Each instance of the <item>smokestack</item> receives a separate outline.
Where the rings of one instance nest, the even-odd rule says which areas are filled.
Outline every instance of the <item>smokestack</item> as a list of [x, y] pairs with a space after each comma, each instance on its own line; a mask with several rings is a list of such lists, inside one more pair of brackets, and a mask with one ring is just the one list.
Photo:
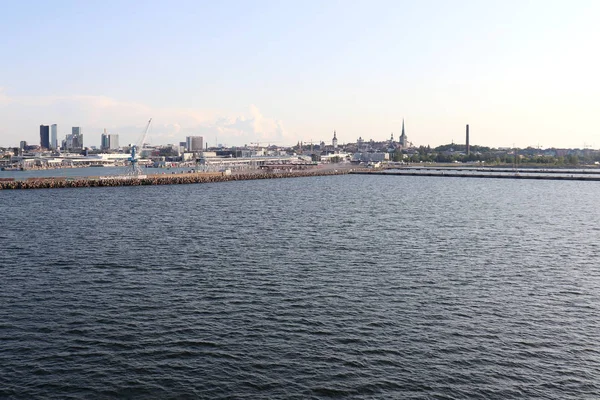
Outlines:
[[469, 134], [469, 126], [467, 123], [466, 128], [466, 152], [467, 156], [470, 155], [470, 151]]

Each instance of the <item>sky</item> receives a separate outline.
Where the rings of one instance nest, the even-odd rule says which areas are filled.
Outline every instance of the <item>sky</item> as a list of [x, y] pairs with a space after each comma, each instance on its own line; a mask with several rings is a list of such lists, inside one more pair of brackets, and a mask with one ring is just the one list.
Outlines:
[[147, 142], [154, 144], [179, 143], [187, 136], [202, 135], [209, 146], [220, 144], [229, 146], [256, 143], [287, 145], [323, 141], [330, 143], [335, 129], [339, 143], [355, 142], [358, 137], [380, 141], [399, 136], [404, 118], [408, 140], [418, 146], [465, 142], [465, 124], [470, 124], [471, 144], [498, 147], [600, 147], [600, 1], [594, 0], [472, 0], [354, 1], [350, 0], [220, 1], [26, 1], [0, 1], [0, 146], [17, 146], [21, 140], [39, 145], [39, 125], [56, 123], [61, 139], [75, 126], [82, 127], [85, 146], [99, 146], [102, 130], [120, 135], [120, 145], [138, 142], [149, 118], [153, 119]]

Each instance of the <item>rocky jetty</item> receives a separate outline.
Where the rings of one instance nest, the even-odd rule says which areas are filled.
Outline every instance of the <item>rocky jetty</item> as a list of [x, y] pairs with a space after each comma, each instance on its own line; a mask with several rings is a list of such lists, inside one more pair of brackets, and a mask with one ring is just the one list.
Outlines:
[[187, 184], [209, 183], [244, 180], [289, 178], [315, 176], [338, 175], [346, 174], [350, 171], [346, 169], [334, 170], [326, 170], [297, 171], [285, 172], [269, 172], [239, 173], [227, 175], [223, 173], [195, 173], [164, 175], [152, 175], [140, 177], [117, 176], [113, 177], [67, 178], [62, 177], [50, 178], [30, 178], [26, 180], [19, 180], [5, 179], [0, 181], [0, 190], [13, 189], [37, 189], [60, 188], [78, 188], [101, 187], [158, 185]]

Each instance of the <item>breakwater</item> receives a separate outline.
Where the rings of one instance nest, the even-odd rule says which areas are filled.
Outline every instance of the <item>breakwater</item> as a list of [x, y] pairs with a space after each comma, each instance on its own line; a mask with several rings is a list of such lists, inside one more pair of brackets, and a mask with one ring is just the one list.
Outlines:
[[[582, 168], [578, 169], [566, 168], [540, 168], [530, 167], [514, 169], [515, 168], [489, 167], [474, 168], [472, 167], [433, 167], [429, 166], [423, 167], [417, 167], [412, 166], [399, 169], [402, 170], [441, 172], [447, 171], [456, 172], [466, 172], [493, 173], [498, 172], [513, 173], [542, 174], [567, 174], [590, 175], [600, 175], [600, 169], [594, 168]], [[397, 166], [394, 168], [386, 168], [389, 170], [399, 170]]]
[[511, 179], [544, 180], [584, 181], [600, 181], [600, 176], [585, 176], [577, 174], [569, 174], [559, 175], [555, 173], [540, 172], [536, 174], [522, 174], [518, 172], [474, 172], [470, 173], [462, 172], [456, 172], [449, 169], [443, 171], [435, 170], [437, 171], [412, 169], [410, 170], [399, 170], [371, 171], [359, 170], [348, 172], [352, 174], [379, 175], [402, 176], [437, 177], [456, 178], [478, 178]]
[[336, 170], [328, 169], [324, 170], [280, 172], [263, 172], [231, 174], [227, 175], [223, 173], [198, 173], [163, 175], [150, 175], [142, 177], [134, 177], [120, 176], [108, 177], [70, 178], [59, 177], [53, 178], [30, 178], [24, 181], [20, 181], [9, 179], [0, 180], [0, 190], [21, 189], [75, 188], [127, 186], [164, 185], [209, 183], [244, 180], [271, 179], [347, 174], [351, 170], [343, 169]]

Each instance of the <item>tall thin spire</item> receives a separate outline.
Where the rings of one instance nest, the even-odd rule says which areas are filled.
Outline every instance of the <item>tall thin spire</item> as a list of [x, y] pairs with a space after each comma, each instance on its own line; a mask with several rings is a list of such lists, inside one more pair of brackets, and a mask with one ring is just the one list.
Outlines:
[[404, 119], [403, 117], [402, 128], [402, 133], [403, 137], [405, 134], [404, 123]]

